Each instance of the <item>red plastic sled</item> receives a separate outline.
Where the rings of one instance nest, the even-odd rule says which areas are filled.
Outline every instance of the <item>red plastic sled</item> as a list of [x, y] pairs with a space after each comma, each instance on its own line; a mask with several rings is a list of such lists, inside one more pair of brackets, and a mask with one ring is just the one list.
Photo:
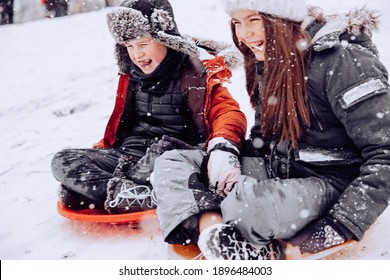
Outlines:
[[350, 240], [346, 242], [324, 250], [320, 252], [311, 254], [301, 254], [298, 248], [296, 247], [291, 247], [285, 248], [286, 260], [318, 260], [329, 256], [336, 253], [337, 252], [345, 249], [356, 243], [356, 241]]
[[105, 212], [100, 211], [96, 209], [76, 210], [70, 209], [60, 202], [57, 202], [57, 209], [59, 214], [68, 219], [83, 222], [101, 223], [120, 224], [126, 224], [131, 223], [148, 220], [156, 220], [156, 209], [145, 211], [132, 213], [120, 214], [109, 214]]

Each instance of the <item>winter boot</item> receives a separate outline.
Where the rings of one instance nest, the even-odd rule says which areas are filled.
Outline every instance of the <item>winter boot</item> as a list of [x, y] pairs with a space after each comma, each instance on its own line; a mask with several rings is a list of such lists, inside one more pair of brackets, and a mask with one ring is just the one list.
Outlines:
[[105, 210], [112, 214], [117, 214], [137, 212], [141, 211], [150, 210], [156, 208], [156, 199], [152, 190], [152, 186], [138, 185], [131, 180], [120, 178], [114, 178], [109, 181], [107, 189], [107, 198], [105, 202]]
[[158, 151], [158, 147], [156, 144], [152, 144], [147, 150], [145, 155], [137, 162], [133, 164], [132, 165], [128, 170], [126, 173], [126, 176], [131, 179], [138, 184], [150, 184], [150, 178], [151, 174], [153, 171], [154, 167], [154, 163], [157, 157], [161, 155], [161, 152]]
[[206, 259], [247, 260], [274, 260], [283, 259], [280, 245], [276, 240], [266, 245], [254, 245], [245, 240], [239, 232], [233, 226], [226, 224], [217, 224], [207, 228], [200, 234], [198, 242], [199, 248]]

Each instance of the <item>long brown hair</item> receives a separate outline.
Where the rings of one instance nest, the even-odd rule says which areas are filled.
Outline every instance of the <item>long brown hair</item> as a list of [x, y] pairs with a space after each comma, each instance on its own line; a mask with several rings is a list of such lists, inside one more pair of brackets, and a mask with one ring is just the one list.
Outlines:
[[[246, 76], [246, 85], [250, 98], [252, 106], [255, 107], [258, 99], [261, 103], [261, 134], [267, 140], [285, 140], [290, 141], [293, 147], [297, 147], [297, 140], [302, 136], [302, 126], [310, 126], [310, 122], [306, 89], [305, 70], [305, 59], [309, 54], [304, 46], [309, 43], [309, 37], [301, 28], [299, 23], [294, 22], [267, 15], [261, 14], [264, 23], [266, 39], [266, 51], [264, 65], [264, 77], [262, 90], [259, 94], [258, 88], [259, 78], [256, 72], [256, 66], [257, 60], [253, 53], [246, 45], [239, 42], [235, 32], [235, 25], [231, 23], [233, 38], [235, 44], [244, 56], [244, 64]], [[260, 94], [260, 98], [255, 95]]]

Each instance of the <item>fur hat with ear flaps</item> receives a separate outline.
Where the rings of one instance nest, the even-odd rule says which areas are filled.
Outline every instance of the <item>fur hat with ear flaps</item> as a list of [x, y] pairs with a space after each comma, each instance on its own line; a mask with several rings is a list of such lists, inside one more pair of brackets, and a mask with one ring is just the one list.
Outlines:
[[142, 37], [146, 35], [150, 35], [161, 43], [174, 50], [193, 56], [198, 56], [198, 50], [194, 42], [182, 37], [179, 32], [174, 17], [173, 10], [170, 4], [167, 0], [126, 0], [121, 3], [119, 7], [115, 8], [107, 14], [107, 20], [110, 31], [116, 42], [116, 47], [115, 51], [120, 73], [130, 73], [129, 69], [131, 62], [126, 48], [123, 44], [127, 41]]
[[233, 12], [240, 9], [255, 10], [265, 14], [268, 14], [276, 17], [298, 22], [302, 22], [307, 15], [308, 10], [307, 5], [305, 0], [225, 0], [225, 9], [230, 16]]

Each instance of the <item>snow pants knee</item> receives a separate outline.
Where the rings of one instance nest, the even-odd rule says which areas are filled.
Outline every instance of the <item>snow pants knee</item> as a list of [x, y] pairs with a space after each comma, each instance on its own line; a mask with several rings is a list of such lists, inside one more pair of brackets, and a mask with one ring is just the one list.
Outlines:
[[56, 179], [68, 189], [78, 194], [91, 200], [97, 208], [104, 209], [104, 202], [107, 196], [107, 184], [109, 180], [113, 178], [114, 171], [117, 167], [121, 157], [130, 155], [138, 159], [142, 157], [143, 153], [135, 150], [111, 149], [65, 149], [54, 155], [51, 165], [53, 174]]
[[247, 240], [256, 244], [262, 244], [267, 243], [272, 239], [286, 239], [293, 236], [310, 222], [324, 215], [336, 201], [340, 194], [331, 184], [321, 179], [313, 177], [298, 179], [270, 179], [258, 180], [247, 176], [241, 175], [235, 187], [228, 195], [221, 204], [221, 208], [224, 220], [227, 223], [234, 224]]
[[208, 187], [207, 170], [205, 166], [205, 153], [199, 150], [174, 150], [166, 152], [156, 160], [154, 168], [154, 189], [157, 199], [157, 214], [164, 240], [169, 243], [182, 244], [197, 243], [199, 234], [198, 227], [198, 215], [204, 211], [220, 211], [220, 207], [221, 197], [210, 191]]

